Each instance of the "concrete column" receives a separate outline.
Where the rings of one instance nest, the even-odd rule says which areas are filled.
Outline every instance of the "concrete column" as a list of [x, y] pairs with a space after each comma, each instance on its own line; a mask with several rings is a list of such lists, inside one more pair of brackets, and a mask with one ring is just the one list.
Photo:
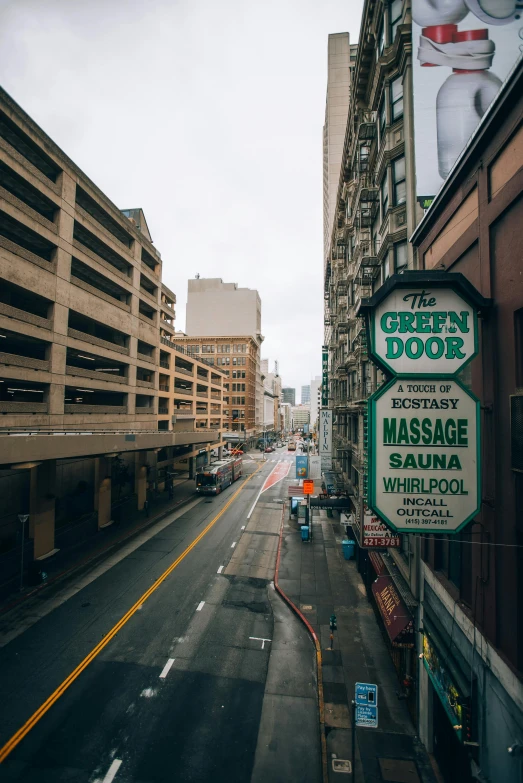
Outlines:
[[105, 527], [111, 522], [111, 460], [107, 457], [98, 457], [95, 461], [94, 500], [94, 506], [98, 513], [98, 529]]
[[194, 479], [195, 477], [195, 457], [190, 457], [188, 462], [189, 472], [189, 479]]
[[34, 554], [35, 560], [55, 552], [55, 501], [56, 479], [56, 460], [48, 460], [31, 468], [30, 486], [29, 521], [29, 536], [34, 539]]
[[147, 453], [142, 451], [136, 454], [135, 475], [135, 493], [137, 496], [137, 509], [142, 510], [146, 499], [147, 487], [147, 470], [146, 459]]

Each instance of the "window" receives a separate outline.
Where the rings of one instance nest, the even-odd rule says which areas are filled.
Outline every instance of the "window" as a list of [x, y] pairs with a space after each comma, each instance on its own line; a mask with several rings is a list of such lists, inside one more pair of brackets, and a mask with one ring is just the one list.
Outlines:
[[196, 354], [200, 352], [200, 346], [198, 345], [187, 345], [187, 353], [190, 354]]
[[390, 85], [391, 121], [395, 121], [403, 116], [403, 88], [402, 77], [399, 77], [392, 81]]
[[400, 273], [407, 269], [408, 263], [408, 259], [407, 242], [406, 241], [394, 244], [394, 269], [395, 273]]
[[385, 94], [384, 94], [378, 111], [379, 133], [380, 145], [384, 137], [386, 126], [386, 103]]
[[397, 29], [402, 20], [402, 8], [403, 0], [392, 0], [389, 7], [389, 45], [393, 45], [395, 38]]
[[378, 54], [380, 57], [383, 53], [385, 46], [385, 28], [383, 22], [378, 35]]
[[406, 202], [406, 183], [405, 158], [401, 157], [393, 161], [392, 167], [393, 181], [393, 203], [395, 207]]
[[389, 254], [388, 251], [383, 261], [382, 268], [382, 283], [384, 283], [390, 276], [390, 271]]
[[386, 170], [380, 186], [381, 213], [381, 220], [383, 221], [387, 212], [388, 208], [388, 179], [387, 170]]

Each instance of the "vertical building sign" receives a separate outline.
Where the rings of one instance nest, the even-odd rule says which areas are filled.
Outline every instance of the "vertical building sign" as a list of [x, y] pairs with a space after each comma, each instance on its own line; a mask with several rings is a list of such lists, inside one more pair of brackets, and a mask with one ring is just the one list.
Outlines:
[[328, 346], [324, 345], [322, 348], [322, 390], [321, 394], [322, 402], [322, 407], [327, 407], [329, 399], [329, 388], [328, 365]]
[[328, 470], [332, 470], [332, 410], [320, 410], [320, 426], [319, 449], [319, 453], [321, 460], [321, 467], [322, 471]]

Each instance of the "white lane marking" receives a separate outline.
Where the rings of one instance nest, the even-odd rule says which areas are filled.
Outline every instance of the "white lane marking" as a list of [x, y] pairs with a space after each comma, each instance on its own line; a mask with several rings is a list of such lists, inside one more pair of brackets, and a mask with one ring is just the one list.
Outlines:
[[162, 671], [160, 675], [159, 676], [160, 678], [165, 679], [169, 671], [173, 664], [175, 659], [173, 658], [169, 658]]
[[273, 640], [264, 638], [256, 637], [249, 637], [249, 639], [253, 640], [257, 640], [262, 642], [261, 650], [262, 649], [263, 651], [265, 643], [266, 642], [270, 642]]
[[122, 763], [122, 760], [118, 759], [114, 759], [110, 766], [108, 771], [102, 781], [102, 783], [112, 783], [115, 777], [118, 770]]
[[245, 525], [241, 527], [242, 532], [244, 530], [245, 530], [246, 525], [245, 527]]
[[247, 520], [249, 520], [252, 514], [257, 503], [262, 492], [263, 484], [262, 487], [259, 492], [247, 516]]
[[222, 573], [224, 567], [222, 564], [218, 569], [217, 573], [220, 574]]
[[231, 548], [234, 548], [235, 547], [237, 542], [236, 541], [232, 543]]
[[198, 606], [196, 610], [197, 612], [201, 611], [205, 603], [205, 601], [201, 601]]
[[198, 497], [175, 512], [142, 533], [121, 548], [118, 553], [103, 562], [89, 573], [75, 581], [71, 585], [58, 592], [55, 598], [47, 601], [44, 606], [40, 597], [29, 598], [25, 605], [30, 607], [31, 611], [27, 613], [17, 626], [6, 632], [0, 630], [0, 648], [4, 647], [15, 638], [24, 632], [36, 622], [36, 618], [41, 619], [71, 598], [78, 595], [79, 591], [93, 582], [134, 551], [204, 500], [204, 497]]
[[153, 688], [146, 688], [141, 692], [140, 696], [146, 698], [151, 698], [157, 695], [157, 690]]

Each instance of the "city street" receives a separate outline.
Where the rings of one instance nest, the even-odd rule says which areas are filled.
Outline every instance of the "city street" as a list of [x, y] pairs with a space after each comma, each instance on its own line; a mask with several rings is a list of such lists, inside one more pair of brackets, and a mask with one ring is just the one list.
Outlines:
[[[282, 453], [273, 453], [263, 460], [244, 458], [244, 477], [217, 497], [198, 497], [171, 522], [152, 527], [150, 539], [132, 551], [132, 543], [108, 556], [93, 582], [87, 573], [36, 598], [39, 604], [51, 601], [55, 608], [18, 635], [5, 617], [1, 637], [3, 663], [0, 678], [4, 704], [10, 705], [2, 717], [0, 747], [13, 748], [2, 765], [2, 780], [32, 782], [81, 781], [249, 781], [252, 774], [274, 629], [267, 579], [231, 575], [229, 563], [240, 542], [248, 516], [267, 476], [282, 461]], [[313, 657], [310, 645], [308, 678], [312, 681]], [[107, 637], [111, 639], [97, 655], [92, 654]], [[147, 591], [169, 570], [168, 574], [148, 596]]]

